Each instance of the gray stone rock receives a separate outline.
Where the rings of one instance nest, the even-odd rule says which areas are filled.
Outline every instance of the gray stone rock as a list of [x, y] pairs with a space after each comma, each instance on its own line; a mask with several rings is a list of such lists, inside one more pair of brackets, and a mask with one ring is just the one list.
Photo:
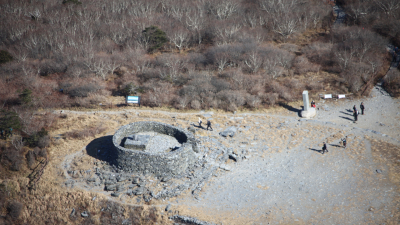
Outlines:
[[84, 217], [88, 217], [90, 215], [85, 211], [81, 213], [81, 216]]
[[128, 188], [131, 189], [132, 189], [132, 188], [137, 186], [137, 184], [132, 184], [128, 185]]
[[117, 185], [115, 184], [109, 184], [111, 185], [106, 185], [106, 190], [109, 191], [113, 191], [117, 190]]
[[88, 177], [87, 182], [96, 182], [96, 178], [89, 178]]
[[145, 188], [143, 187], [139, 187], [132, 192], [136, 195], [140, 195], [144, 194], [145, 190]]
[[74, 208], [73, 208], [70, 214], [70, 216], [75, 216], [75, 212], [76, 212]]
[[225, 130], [219, 133], [221, 136], [226, 137], [228, 136], [233, 137], [237, 131], [237, 128], [233, 126], [226, 128]]
[[120, 195], [120, 193], [118, 192], [115, 192], [111, 193], [111, 196], [114, 197], [119, 197]]
[[224, 170], [229, 171], [231, 170], [231, 167], [230, 166], [225, 164], [222, 164], [218, 167]]
[[169, 211], [171, 208], [171, 204], [168, 204], [165, 209], [165, 211]]
[[381, 172], [382, 174], [382, 170], [378, 169], [375, 171], [380, 174]]
[[238, 161], [238, 155], [237, 155], [233, 153], [231, 153], [230, 155], [229, 153], [229, 158], [235, 161]]
[[172, 177], [167, 176], [169, 177], [164, 177], [160, 180], [163, 182], [166, 182], [172, 179], [170, 178]]
[[118, 177], [116, 178], [117, 180], [117, 182], [121, 182], [127, 180], [127, 178], [123, 176]]
[[132, 184], [136, 184], [140, 183], [140, 178], [138, 177], [134, 177], [132, 180]]

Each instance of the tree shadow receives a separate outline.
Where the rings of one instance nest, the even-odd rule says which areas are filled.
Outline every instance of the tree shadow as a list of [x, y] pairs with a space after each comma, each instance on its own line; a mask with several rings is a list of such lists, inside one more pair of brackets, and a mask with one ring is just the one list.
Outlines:
[[279, 105], [285, 108], [290, 111], [295, 112], [297, 113], [299, 117], [301, 117], [301, 113], [302, 109], [295, 108], [285, 103], [281, 102], [280, 101]]
[[108, 135], [106, 136], [100, 137], [93, 140], [89, 143], [86, 147], [87, 154], [99, 160], [107, 162], [113, 165], [117, 156], [116, 153], [115, 148], [112, 141], [112, 135]]
[[339, 117], [350, 121], [355, 121], [352, 119], [347, 117], [339, 116]]
[[352, 116], [352, 114], [345, 112], [341, 111], [339, 112], [347, 115]]
[[310, 150], [315, 151], [322, 154], [322, 150], [318, 150], [313, 148], [309, 148]]

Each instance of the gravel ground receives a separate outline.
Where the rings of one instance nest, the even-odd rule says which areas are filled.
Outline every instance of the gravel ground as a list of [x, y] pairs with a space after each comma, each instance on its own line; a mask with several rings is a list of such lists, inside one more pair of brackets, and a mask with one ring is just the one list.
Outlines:
[[[251, 158], [235, 163], [231, 163], [232, 170], [220, 174], [211, 181], [198, 199], [180, 197], [175, 204], [196, 210], [202, 219], [225, 224], [240, 224], [244, 223], [267, 224], [291, 223], [296, 222], [310, 224], [374, 224], [388, 222], [400, 223], [399, 213], [399, 185], [389, 177], [395, 175], [388, 165], [373, 156], [370, 140], [381, 140], [395, 145], [398, 151], [400, 144], [399, 100], [390, 98], [378, 85], [373, 91], [370, 98], [359, 100], [321, 101], [317, 103], [318, 113], [315, 119], [301, 121], [295, 116], [272, 116], [272, 119], [251, 119], [249, 114], [239, 115], [248, 123], [268, 124], [275, 120], [284, 119], [283, 127], [279, 127], [288, 137], [279, 142], [273, 142], [274, 138], [262, 140], [246, 148], [252, 150], [249, 155]], [[358, 109], [362, 100], [366, 107], [365, 115], [360, 115], [357, 123], [353, 123], [350, 111], [355, 104]], [[236, 149], [247, 146], [242, 144], [244, 137], [237, 137], [229, 140]], [[349, 137], [347, 149], [341, 148], [340, 139], [346, 135]], [[320, 152], [323, 140], [327, 142], [329, 152], [323, 155]], [[261, 133], [269, 133], [261, 127]]]
[[[160, 207], [170, 206], [167, 214], [179, 213], [179, 214], [218, 224], [277, 224], [281, 223], [320, 224], [379, 224], [383, 223], [400, 224], [400, 164], [400, 100], [392, 98], [377, 85], [372, 92], [370, 97], [356, 100], [347, 99], [335, 100], [317, 100], [317, 117], [307, 120], [298, 117], [299, 106], [275, 115], [262, 113], [222, 114], [209, 112], [189, 113], [178, 113], [158, 112], [153, 116], [140, 117], [145, 110], [103, 111], [96, 112], [96, 116], [103, 118], [113, 117], [119, 124], [126, 123], [117, 116], [122, 114], [134, 121], [139, 120], [157, 120], [186, 128], [192, 123], [189, 118], [201, 116], [212, 120], [213, 132], [196, 127], [196, 135], [221, 143], [227, 148], [233, 148], [233, 155], [240, 156], [235, 160], [229, 160], [228, 164], [220, 165], [212, 160], [208, 160], [213, 153], [213, 141], [202, 143], [211, 151], [203, 156], [209, 165], [214, 165], [220, 168], [201, 190], [194, 195], [191, 191], [172, 199], [151, 203]], [[357, 123], [353, 123], [352, 109], [355, 104], [358, 109], [362, 100], [366, 108], [365, 115], [360, 115]], [[237, 131], [234, 137], [223, 137], [218, 134], [229, 127], [235, 127]], [[341, 147], [340, 139], [348, 135], [348, 145], [346, 149]], [[324, 140], [328, 145], [328, 153], [322, 155], [320, 151]], [[73, 154], [65, 157], [65, 164], [72, 162]], [[65, 113], [86, 114], [94, 114], [90, 112], [81, 112], [65, 111]]]

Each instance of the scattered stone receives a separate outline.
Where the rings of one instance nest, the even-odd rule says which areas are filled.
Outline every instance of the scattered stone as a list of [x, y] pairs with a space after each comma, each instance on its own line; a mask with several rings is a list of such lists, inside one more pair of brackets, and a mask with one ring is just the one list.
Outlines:
[[130, 184], [129, 186], [128, 184], [128, 189], [132, 189], [132, 188], [137, 186], [137, 184]]
[[228, 136], [233, 137], [237, 131], [236, 127], [232, 126], [230, 127], [229, 127], [223, 131], [219, 133], [221, 136], [226, 137]]
[[144, 193], [145, 189], [144, 187], [139, 187], [132, 192], [136, 195], [142, 195]]
[[375, 210], [374, 207], [371, 207], [367, 210], [370, 211], [371, 211], [371, 212]]
[[196, 133], [196, 129], [194, 127], [190, 126], [189, 128], [188, 126], [188, 131], [194, 134]]
[[126, 180], [126, 177], [122, 176], [121, 177], [117, 177], [117, 182], [121, 182]]
[[170, 178], [172, 177], [164, 177], [160, 180], [163, 182], [166, 182], [172, 179]]
[[120, 193], [118, 192], [115, 192], [111, 193], [111, 196], [114, 197], [119, 197], [120, 195]]
[[75, 216], [75, 212], [76, 212], [74, 208], [73, 208], [71, 213], [70, 216]]
[[187, 224], [200, 225], [214, 225], [216, 224], [212, 223], [201, 221], [195, 218], [184, 216], [179, 215], [175, 215], [171, 217], [168, 218], [170, 219], [174, 221], [174, 222]]
[[116, 184], [112, 184], [110, 185], [106, 185], [106, 191], [113, 191], [117, 190], [117, 185]]
[[382, 170], [378, 169], [375, 171], [380, 174], [381, 172], [382, 174]]
[[229, 159], [231, 159], [235, 161], [238, 161], [238, 156], [236, 154], [232, 153], [233, 154], [229, 154]]
[[218, 167], [224, 170], [229, 171], [231, 170], [231, 167], [230, 166], [225, 164], [222, 164]]
[[81, 216], [84, 217], [88, 217], [90, 215], [85, 211], [81, 213]]
[[89, 178], [88, 177], [87, 182], [96, 182], [96, 178]]
[[134, 177], [132, 180], [133, 185], [134, 184], [138, 184], [140, 181], [139, 177]]
[[169, 211], [171, 208], [171, 204], [168, 204], [165, 209], [165, 211]]

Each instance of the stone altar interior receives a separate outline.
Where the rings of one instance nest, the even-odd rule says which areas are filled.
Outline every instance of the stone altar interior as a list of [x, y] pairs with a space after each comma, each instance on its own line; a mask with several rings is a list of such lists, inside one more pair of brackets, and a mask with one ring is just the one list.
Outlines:
[[138, 150], [151, 153], [157, 153], [168, 152], [176, 150], [182, 146], [175, 137], [155, 132], [138, 132], [140, 133], [133, 134], [126, 137], [125, 142], [121, 146], [129, 149]]

